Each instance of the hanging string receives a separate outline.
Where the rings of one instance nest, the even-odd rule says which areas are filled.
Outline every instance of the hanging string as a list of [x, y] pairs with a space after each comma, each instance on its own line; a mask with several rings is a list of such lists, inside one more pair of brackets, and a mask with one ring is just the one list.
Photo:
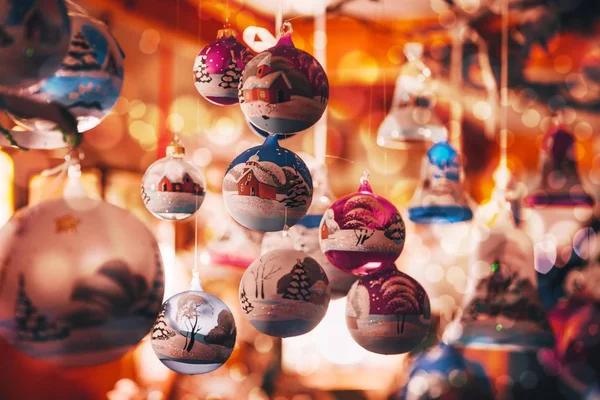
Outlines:
[[500, 168], [505, 170], [508, 168], [507, 155], [508, 132], [507, 128], [508, 124], [508, 49], [509, 17], [509, 0], [503, 0], [501, 13], [502, 19], [502, 25], [501, 60], [500, 99], [501, 116], [500, 127]]
[[230, 15], [230, 7], [229, 0], [226, 0], [226, 9], [225, 22], [225, 26], [228, 30], [230, 27], [230, 19], [229, 21]]
[[[315, 11], [314, 37], [315, 51], [315, 56], [321, 65], [325, 73], [327, 73], [327, 52], [326, 21], [327, 17], [326, 10], [326, 6], [325, 2], [320, 2], [320, 8]], [[321, 118], [317, 123], [314, 129], [314, 154], [318, 165], [325, 165], [326, 159], [328, 120], [328, 112], [326, 108]]]
[[283, 23], [283, 0], [278, 0], [275, 18], [275, 36], [278, 40], [281, 36], [281, 30]]
[[[456, 23], [452, 31], [452, 47], [450, 73], [451, 82], [453, 89], [459, 92], [462, 86], [463, 49], [463, 42], [462, 37], [465, 24], [463, 18], [458, 18]], [[456, 149], [459, 154], [462, 154], [462, 119], [463, 111], [459, 93], [454, 93], [453, 99], [450, 102], [451, 121], [450, 124], [450, 136], [449, 141]]]

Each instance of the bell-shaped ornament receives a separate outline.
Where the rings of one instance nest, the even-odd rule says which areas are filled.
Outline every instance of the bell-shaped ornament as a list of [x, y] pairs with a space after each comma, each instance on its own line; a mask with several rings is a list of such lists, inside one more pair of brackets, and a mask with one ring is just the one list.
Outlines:
[[548, 206], [563, 207], [593, 207], [595, 202], [593, 197], [583, 188], [578, 171], [575, 150], [575, 137], [562, 126], [558, 125], [555, 129], [546, 134], [543, 140], [540, 158], [541, 173], [542, 177], [538, 190], [524, 200], [528, 207], [544, 207]]
[[486, 225], [477, 226], [478, 247], [474, 252], [470, 265], [468, 289], [463, 302], [463, 307], [457, 318], [445, 331], [443, 340], [447, 343], [469, 347], [501, 347], [513, 349], [540, 348], [551, 348], [554, 344], [554, 336], [537, 293], [536, 273], [534, 267], [533, 244], [525, 232], [516, 228], [509, 204], [505, 204], [495, 218]]
[[461, 181], [462, 169], [458, 153], [448, 142], [444, 141], [435, 144], [429, 149], [422, 165], [420, 186], [415, 192], [408, 209], [410, 220], [418, 224], [446, 224], [467, 221], [471, 220], [473, 216], [468, 195], [464, 192]]
[[431, 75], [431, 70], [422, 62], [423, 45], [419, 43], [407, 43], [404, 50], [408, 62], [404, 64], [397, 79], [391, 109], [378, 130], [377, 144], [383, 147], [400, 149], [415, 145], [444, 140], [447, 136], [447, 130], [435, 113], [433, 107], [435, 103], [434, 82]]

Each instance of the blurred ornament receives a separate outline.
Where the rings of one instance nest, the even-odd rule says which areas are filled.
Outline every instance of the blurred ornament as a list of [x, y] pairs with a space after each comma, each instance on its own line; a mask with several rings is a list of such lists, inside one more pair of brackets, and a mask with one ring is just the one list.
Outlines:
[[369, 182], [369, 174], [366, 170], [361, 179], [361, 184], [357, 192], [350, 194], [339, 199], [326, 211], [321, 224], [320, 246], [328, 260], [335, 266], [343, 271], [358, 275], [366, 275], [375, 273], [385, 268], [394, 268], [393, 263], [399, 256], [404, 246], [405, 236], [405, 227], [402, 217], [394, 205], [384, 198], [374, 194]]
[[502, 208], [508, 204], [512, 212], [515, 224], [518, 228], [521, 224], [522, 215], [521, 208], [521, 204], [522, 194], [513, 175], [509, 169], [505, 166], [499, 165], [493, 174], [494, 187], [489, 201], [479, 206], [476, 211], [475, 218], [478, 224], [490, 224], [498, 215]]
[[444, 342], [459, 345], [477, 347], [507, 347], [520, 349], [552, 347], [554, 343], [553, 334], [537, 294], [536, 273], [534, 269], [533, 244], [525, 232], [517, 229], [509, 205], [505, 204], [491, 224], [478, 226], [475, 236], [480, 241], [477, 249], [473, 254], [469, 276], [469, 285], [463, 303], [463, 307], [457, 318], [444, 332]]
[[224, 106], [238, 104], [238, 88], [242, 72], [247, 62], [251, 60], [253, 55], [242, 43], [238, 41], [236, 31], [226, 28], [218, 31], [217, 40], [206, 46], [196, 57], [193, 68], [195, 86], [198, 91], [205, 99], [214, 104]]
[[[271, 134], [270, 133], [259, 128], [253, 124], [250, 120], [246, 120], [248, 126], [253, 133], [260, 137], [264, 139], [268, 138]], [[276, 136], [279, 140], [283, 140], [291, 137], [295, 135], [293, 134], [276, 134]]]
[[322, 116], [326, 108], [329, 95], [329, 85], [327, 76], [319, 63], [312, 55], [295, 47], [292, 41], [291, 35], [292, 31], [290, 22], [286, 22], [282, 29], [282, 36], [274, 47], [260, 53], [247, 64], [242, 74], [241, 89], [239, 93], [239, 101], [243, 112], [247, 119], [257, 127], [270, 133], [279, 134], [291, 134], [303, 131], [314, 125]]
[[328, 278], [323, 269], [314, 259], [299, 251], [293, 250], [276, 250], [263, 255], [253, 262], [243, 275], [240, 285], [240, 303], [245, 316], [255, 328], [264, 334], [277, 337], [288, 337], [302, 335], [314, 329], [324, 317], [328, 307], [331, 293]]
[[464, 191], [462, 184], [462, 167], [458, 152], [446, 141], [432, 145], [422, 163], [421, 176], [421, 185], [417, 189], [410, 203], [408, 210], [410, 220], [419, 224], [446, 224], [471, 220], [473, 216], [468, 195]]
[[[72, 27], [72, 35], [69, 50], [59, 69], [55, 74], [38, 85], [19, 91], [20, 96], [42, 102], [54, 102], [67, 108], [77, 119], [79, 132], [85, 132], [97, 126], [113, 107], [120, 95], [123, 83], [124, 71], [124, 54], [104, 23], [78, 11], [69, 11]], [[16, 123], [28, 130], [51, 131], [58, 130], [55, 122], [37, 118], [29, 118], [16, 114], [11, 114]]]
[[435, 97], [435, 88], [430, 69], [422, 62], [423, 45], [419, 43], [406, 43], [404, 51], [408, 61], [401, 69], [397, 80], [392, 105], [389, 113], [384, 120], [378, 131], [377, 144], [383, 147], [400, 149], [417, 144], [424, 145], [431, 142], [438, 142], [447, 139], [447, 131], [435, 113], [434, 107]]
[[317, 261], [325, 271], [329, 280], [333, 299], [344, 297], [357, 278], [334, 267], [327, 259], [321, 250], [319, 243], [320, 225], [324, 213], [331, 204], [333, 196], [326, 179], [326, 166], [321, 164], [316, 165], [316, 160], [310, 169], [314, 185], [314, 200], [306, 216], [286, 232], [271, 232], [264, 235], [262, 243], [262, 255], [275, 250], [293, 250], [302, 251]]
[[0, 231], [0, 256], [2, 268], [0, 287], [0, 334], [19, 350], [36, 359], [65, 366], [91, 366], [118, 359], [133, 347], [147, 334], [160, 309], [164, 290], [164, 282], [162, 262], [158, 246], [151, 232], [135, 217], [127, 211], [99, 200], [80, 197], [76, 185], [68, 184], [66, 193], [74, 197], [46, 201], [18, 212]]
[[540, 157], [541, 173], [541, 182], [537, 191], [525, 199], [526, 205], [530, 207], [544, 207], [548, 206], [561, 207], [592, 207], [596, 201], [582, 187], [577, 166], [575, 140], [574, 136], [559, 125], [544, 136]]
[[142, 198], [147, 209], [158, 218], [169, 220], [182, 220], [191, 217], [200, 207], [204, 200], [206, 192], [206, 185], [204, 177], [200, 169], [192, 163], [184, 159], [185, 150], [177, 138], [167, 148], [165, 157], [154, 162], [147, 170], [142, 180]]
[[157, 356], [164, 365], [178, 373], [192, 375], [209, 373], [222, 366], [232, 354], [236, 339], [236, 326], [232, 312], [222, 300], [203, 291], [195, 272], [190, 290], [174, 295], [165, 302], [151, 332], [151, 339], [152, 347]]
[[63, 0], [34, 0], [26, 1], [4, 1], [0, 3], [0, 57], [2, 61], [0, 68], [0, 87], [7, 88], [24, 88], [32, 86], [53, 75], [60, 66], [60, 62], [66, 54], [69, 47], [69, 42], [71, 23], [67, 14], [67, 9]]
[[420, 355], [414, 360], [409, 373], [409, 379], [398, 400], [453, 399], [463, 399], [472, 398], [481, 400], [488, 399], [493, 399], [490, 383], [484, 370], [476, 370], [475, 365], [469, 363], [454, 347], [445, 344], [441, 344]]
[[228, 169], [223, 182], [223, 195], [225, 204], [230, 214], [238, 223], [250, 229], [266, 232], [280, 231], [297, 223], [306, 215], [312, 201], [313, 193], [313, 185], [311, 175], [304, 161], [294, 153], [284, 148], [280, 147], [276, 136], [272, 135], [266, 139], [263, 145], [250, 148], [235, 158]]
[[346, 318], [347, 326], [352, 336], [357, 343], [368, 351], [381, 354], [400, 354], [408, 352], [419, 346], [428, 335], [431, 318], [429, 299], [426, 292], [420, 284], [409, 276], [395, 269], [393, 265], [380, 273], [360, 278], [352, 287], [347, 295]]

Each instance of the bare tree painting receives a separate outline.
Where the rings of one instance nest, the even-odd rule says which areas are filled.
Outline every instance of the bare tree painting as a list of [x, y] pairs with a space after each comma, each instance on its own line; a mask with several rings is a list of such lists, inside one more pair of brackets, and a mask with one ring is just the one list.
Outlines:
[[186, 338], [183, 350], [187, 352], [193, 351], [192, 350], [196, 340], [195, 336], [203, 328], [198, 324], [202, 316], [214, 313], [214, 307], [201, 294], [190, 292], [182, 296], [181, 296], [177, 304], [178, 308], [177, 309], [176, 319], [178, 323], [185, 327], [185, 329], [179, 329], [180, 333]]
[[281, 265], [276, 266], [274, 263], [270, 262], [278, 256], [275, 254], [270, 257], [266, 258], [262, 256], [257, 267], [255, 268], [251, 268], [250, 271], [255, 283], [255, 297], [259, 299], [259, 287], [260, 289], [260, 298], [263, 299], [265, 298], [264, 285], [265, 281], [271, 279], [276, 273], [282, 269]]

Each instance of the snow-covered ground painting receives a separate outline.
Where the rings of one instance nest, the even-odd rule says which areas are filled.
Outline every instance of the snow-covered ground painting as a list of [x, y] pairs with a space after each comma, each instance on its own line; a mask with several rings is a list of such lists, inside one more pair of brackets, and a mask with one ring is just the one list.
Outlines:
[[191, 375], [208, 373], [218, 368], [228, 360], [234, 348], [236, 337], [236, 328], [233, 315], [229, 309], [221, 300], [216, 297], [201, 291], [187, 291], [176, 295], [166, 301], [156, 321], [151, 334], [151, 341], [153, 349], [163, 364], [176, 372]]
[[155, 215], [161, 218], [171, 220], [182, 220], [190, 217], [199, 209], [203, 202], [206, 194], [204, 177], [198, 167], [180, 157], [172, 157], [165, 159], [160, 159], [149, 167], [142, 181], [142, 197], [148, 210]]
[[197, 56], [195, 60], [193, 69], [194, 75], [194, 84], [199, 93], [212, 103], [219, 105], [230, 105], [238, 103], [238, 88], [243, 70], [247, 62], [251, 60], [253, 56], [251, 52], [230, 33], [221, 31], [221, 33], [230, 35], [221, 37], [203, 49]]
[[421, 285], [407, 275], [395, 270], [390, 270], [375, 276], [362, 278], [352, 286], [347, 298], [346, 319], [348, 328], [355, 341], [367, 350], [382, 354], [398, 354], [408, 352], [417, 346], [424, 340], [428, 333], [431, 320], [431, 311], [428, 297]]
[[319, 264], [313, 259], [300, 251], [290, 250], [278, 250], [265, 254], [253, 263], [244, 274], [240, 286], [240, 301], [242, 309], [251, 324], [259, 331], [272, 336], [283, 337], [297, 336], [311, 331], [324, 317], [330, 301], [330, 290], [327, 276]]
[[[77, 14], [72, 16], [72, 35], [68, 53], [62, 62], [60, 69], [52, 76], [39, 85], [25, 91], [22, 95], [46, 102], [52, 101], [64, 106], [77, 118], [79, 131], [84, 132], [97, 126], [113, 107], [121, 93], [124, 75], [124, 55], [116, 41], [112, 36], [105, 25], [88, 17]], [[20, 120], [18, 116], [14, 116], [16, 122], [30, 129], [45, 131], [54, 130], [56, 125], [52, 122], [41, 120]]]
[[259, 128], [269, 132], [279, 134], [296, 133], [307, 129], [316, 123], [321, 117], [327, 105], [329, 94], [329, 85], [327, 77], [323, 69], [316, 59], [309, 54], [288, 44], [280, 44], [259, 54], [247, 64], [240, 83], [239, 100], [246, 118]]
[[226, 174], [223, 183], [223, 195], [226, 206], [229, 212], [236, 221], [247, 228], [266, 232], [283, 230], [286, 225], [291, 227], [303, 218], [311, 204], [313, 192], [311, 175], [304, 162], [294, 153], [284, 148], [268, 143], [277, 140], [273, 137], [269, 137], [263, 146], [255, 147], [244, 152], [233, 161]]
[[50, 76], [59, 68], [61, 59], [65, 56], [69, 47], [70, 25], [66, 6], [63, 0], [2, 0], [0, 4], [0, 57], [4, 60], [0, 64], [0, 87], [29, 87]]
[[321, 223], [321, 229], [320, 242], [321, 248], [331, 263], [350, 272], [360, 274], [369, 273], [383, 265], [393, 263], [398, 257], [403, 249], [405, 236], [405, 228], [403, 220], [395, 207], [386, 200], [371, 193], [365, 193], [359, 192], [338, 200], [332, 207], [327, 210]]

